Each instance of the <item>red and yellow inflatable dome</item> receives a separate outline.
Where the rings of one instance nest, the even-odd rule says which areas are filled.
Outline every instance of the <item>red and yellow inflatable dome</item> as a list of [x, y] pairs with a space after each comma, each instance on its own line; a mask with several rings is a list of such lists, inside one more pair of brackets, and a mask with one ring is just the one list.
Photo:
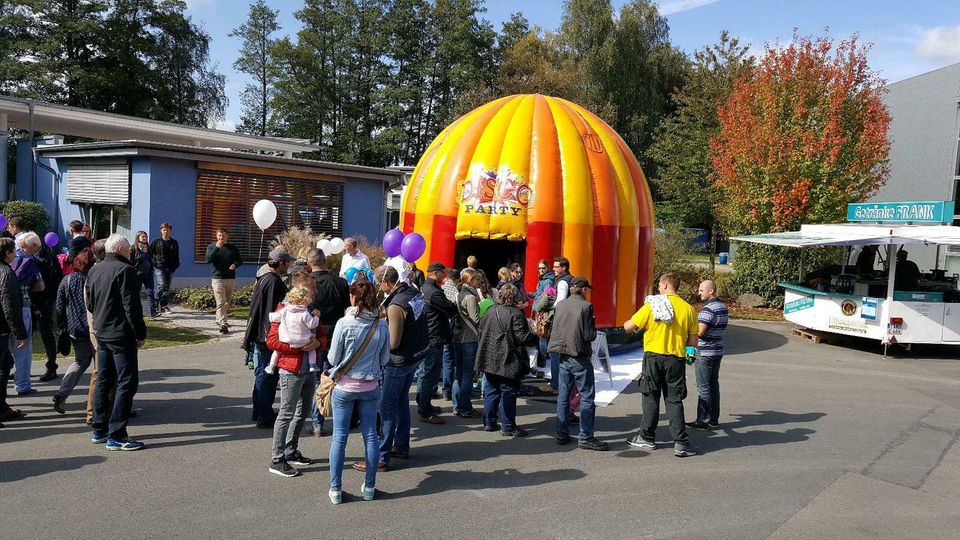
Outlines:
[[[577, 104], [558, 98], [536, 94], [507, 96], [484, 105], [457, 119], [431, 143], [414, 171], [403, 197], [401, 229], [405, 234], [418, 232], [427, 240], [427, 249], [417, 264], [422, 269], [435, 260], [460, 268], [467, 254], [490, 258], [502, 246], [512, 247], [524, 265], [527, 290], [536, 290], [538, 260], [563, 255], [570, 259], [572, 275], [588, 277], [594, 288], [590, 296], [600, 328], [621, 325], [642, 302], [653, 276], [654, 215], [650, 190], [637, 160], [621, 137], [598, 117]], [[474, 239], [511, 241], [517, 244], [494, 242], [480, 249]], [[488, 276], [495, 284], [497, 276]]]

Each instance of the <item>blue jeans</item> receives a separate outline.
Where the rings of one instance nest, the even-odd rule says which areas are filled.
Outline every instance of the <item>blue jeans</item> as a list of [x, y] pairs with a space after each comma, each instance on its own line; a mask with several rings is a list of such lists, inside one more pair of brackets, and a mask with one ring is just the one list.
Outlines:
[[565, 355], [560, 355], [559, 370], [559, 393], [557, 403], [557, 416], [556, 429], [558, 438], [564, 438], [569, 437], [569, 430], [570, 416], [569, 405], [571, 394], [571, 383], [575, 384], [581, 394], [580, 413], [580, 426], [579, 441], [591, 440], [594, 436], [595, 408], [594, 400], [595, 394], [594, 368], [589, 357], [578, 358]]
[[168, 296], [170, 284], [172, 277], [172, 272], [165, 268], [154, 268], [153, 273], [155, 303], [155, 307], [158, 311], [163, 308], [167, 307], [168, 303]]
[[377, 435], [376, 416], [381, 393], [379, 388], [365, 392], [348, 392], [335, 387], [332, 393], [333, 421], [333, 432], [329, 455], [330, 489], [340, 490], [345, 456], [345, 449], [348, 437], [349, 427], [355, 404], [359, 410], [360, 426], [364, 441], [366, 469], [365, 484], [368, 489], [375, 487], [380, 448], [379, 439]]
[[516, 426], [516, 401], [521, 385], [522, 379], [511, 379], [486, 372], [484, 379], [484, 403], [483, 418], [484, 426], [495, 426], [499, 415], [501, 423], [501, 431], [509, 431]]
[[271, 353], [265, 343], [253, 342], [254, 382], [252, 397], [253, 407], [253, 421], [271, 422], [274, 418], [273, 405], [276, 395], [279, 378], [278, 373], [270, 374], [264, 371], [269, 364]]
[[[139, 383], [138, 364], [138, 350], [135, 341], [114, 342], [98, 340], [98, 375], [93, 404], [94, 415], [93, 424], [94, 434], [100, 437], [105, 435], [114, 440], [122, 441], [127, 439], [127, 423], [132, 407], [133, 398], [137, 391]], [[111, 411], [110, 390], [115, 387], [116, 391]]]
[[149, 313], [152, 317], [157, 314], [154, 283], [154, 276], [151, 272], [146, 274], [138, 274], [142, 287], [145, 288]]
[[698, 393], [697, 422], [718, 424], [720, 403], [719, 378], [720, 365], [723, 355], [718, 356], [701, 356], [695, 363], [695, 370], [697, 381]]
[[27, 334], [26, 345], [21, 349], [16, 348], [17, 339], [11, 338], [9, 342], [9, 347], [14, 358], [15, 373], [14, 376], [14, 385], [17, 392], [23, 392], [31, 389], [32, 348], [32, 311], [30, 307], [24, 307], [22, 310], [22, 315]]
[[384, 369], [383, 382], [381, 390], [380, 412], [382, 421], [380, 441], [380, 461], [389, 464], [389, 453], [394, 450], [401, 453], [409, 453], [411, 419], [409, 401], [409, 392], [414, 378], [414, 374], [419, 364], [414, 364], [409, 366], [398, 367], [389, 366]]
[[456, 345], [453, 344], [443, 345], [443, 352], [442, 375], [443, 386], [442, 390], [443, 396], [448, 398], [452, 397], [452, 390], [454, 378], [454, 364], [456, 361]]
[[455, 354], [454, 358], [451, 394], [452, 398], [454, 411], [460, 413], [467, 413], [473, 410], [472, 397], [475, 360], [478, 345], [476, 341], [466, 343], [459, 343], [454, 346]]
[[444, 345], [430, 346], [430, 353], [424, 361], [419, 375], [417, 379], [417, 396], [418, 412], [421, 418], [425, 418], [433, 415], [431, 400], [436, 386], [440, 379], [443, 360], [443, 355]]

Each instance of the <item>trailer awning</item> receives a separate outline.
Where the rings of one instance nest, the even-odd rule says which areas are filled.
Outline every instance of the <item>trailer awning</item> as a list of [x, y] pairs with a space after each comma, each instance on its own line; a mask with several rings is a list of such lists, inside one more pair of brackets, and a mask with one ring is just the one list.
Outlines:
[[848, 246], [905, 244], [960, 245], [960, 227], [940, 225], [878, 225], [849, 223], [847, 224], [802, 225], [800, 231], [794, 231], [730, 237], [730, 241], [755, 243], [798, 248], [820, 246]]

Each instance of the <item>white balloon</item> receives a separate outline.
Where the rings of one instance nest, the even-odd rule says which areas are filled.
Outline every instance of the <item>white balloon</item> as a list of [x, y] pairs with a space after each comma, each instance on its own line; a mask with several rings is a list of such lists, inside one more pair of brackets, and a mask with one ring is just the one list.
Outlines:
[[329, 239], [321, 239], [317, 244], [317, 248], [324, 252], [324, 256], [328, 256], [332, 254], [332, 248], [331, 243]]
[[337, 237], [330, 240], [330, 244], [332, 249], [332, 254], [337, 254], [341, 253], [344, 249], [344, 242], [341, 238]]
[[277, 209], [275, 205], [271, 200], [264, 199], [257, 202], [253, 209], [253, 218], [257, 226], [264, 231], [274, 224], [277, 217]]

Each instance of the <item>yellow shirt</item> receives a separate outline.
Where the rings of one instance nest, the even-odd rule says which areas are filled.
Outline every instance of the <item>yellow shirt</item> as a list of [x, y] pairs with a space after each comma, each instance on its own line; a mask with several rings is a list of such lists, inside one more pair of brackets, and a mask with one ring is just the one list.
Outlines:
[[686, 346], [689, 335], [698, 333], [698, 325], [696, 313], [692, 307], [678, 296], [672, 294], [667, 296], [673, 308], [674, 317], [670, 324], [654, 320], [650, 304], [645, 304], [631, 317], [631, 321], [644, 332], [643, 341], [644, 351], [655, 353], [676, 356], [682, 358], [686, 356]]

